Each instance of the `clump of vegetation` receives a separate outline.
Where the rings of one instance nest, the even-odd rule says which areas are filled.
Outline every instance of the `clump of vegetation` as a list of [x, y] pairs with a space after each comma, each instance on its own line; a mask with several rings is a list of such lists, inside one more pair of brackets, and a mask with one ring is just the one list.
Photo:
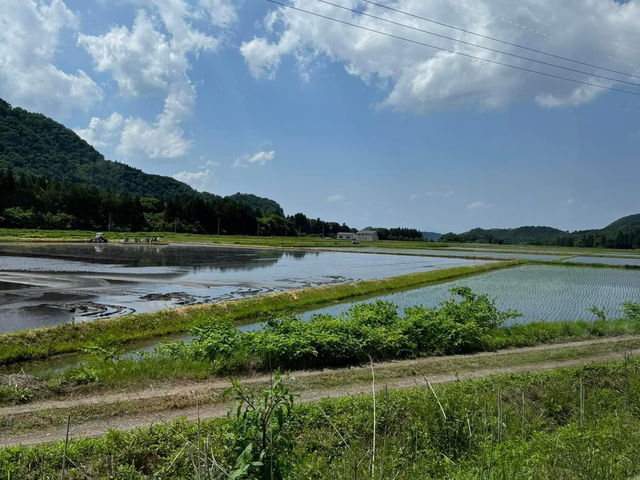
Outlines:
[[365, 362], [368, 358], [384, 359], [412, 358], [422, 356], [467, 353], [486, 349], [488, 334], [508, 319], [518, 317], [516, 311], [500, 312], [488, 295], [476, 295], [467, 287], [452, 287], [451, 292], [459, 298], [445, 301], [438, 308], [414, 307], [406, 309], [402, 317], [396, 305], [388, 302], [355, 305], [346, 313], [337, 317], [316, 314], [308, 323], [296, 317], [274, 318], [267, 320], [260, 331], [244, 332], [235, 329], [230, 323], [216, 320], [192, 330], [196, 338], [191, 344], [177, 343], [166, 345], [162, 351], [168, 355], [211, 360], [217, 372], [235, 371], [252, 367], [261, 370], [276, 368], [310, 368], [347, 365]]
[[274, 480], [284, 479], [290, 467], [285, 460], [289, 458], [295, 444], [290, 431], [286, 431], [293, 412], [294, 397], [285, 381], [277, 370], [271, 386], [260, 392], [252, 392], [247, 390], [236, 380], [226, 394], [233, 394], [237, 407], [235, 416], [229, 423], [227, 437], [230, 441], [228, 446], [234, 459], [233, 469], [229, 474], [229, 478], [254, 478]]
[[623, 311], [625, 316], [629, 319], [640, 323], [640, 303], [632, 302], [627, 302], [623, 304]]

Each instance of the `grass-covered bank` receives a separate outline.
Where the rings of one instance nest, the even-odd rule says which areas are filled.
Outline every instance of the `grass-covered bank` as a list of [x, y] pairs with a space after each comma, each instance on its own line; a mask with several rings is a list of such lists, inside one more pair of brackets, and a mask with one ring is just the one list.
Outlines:
[[61, 353], [78, 352], [83, 348], [93, 345], [119, 345], [129, 342], [185, 332], [192, 326], [214, 317], [223, 318], [235, 324], [251, 323], [259, 320], [267, 312], [278, 314], [291, 314], [332, 303], [363, 298], [445, 282], [459, 278], [523, 264], [525, 261], [509, 261], [431, 271], [388, 278], [312, 288], [258, 296], [250, 298], [142, 314], [130, 315], [104, 320], [55, 326], [15, 332], [0, 335], [0, 365], [46, 357]]
[[[66, 479], [212, 479], [225, 478], [340, 479], [476, 479], [480, 478], [503, 479], [628, 479], [640, 474], [640, 361], [635, 359], [541, 373], [512, 375], [429, 387], [424, 379], [421, 386], [404, 390], [393, 390], [298, 405], [285, 380], [256, 393], [238, 385], [231, 393], [241, 408], [231, 412], [228, 418], [191, 423], [179, 421], [124, 433], [113, 431], [98, 439], [73, 440], [73, 425], [70, 441], [66, 448]], [[59, 443], [0, 450], [0, 469], [7, 478], [28, 480], [60, 477], [65, 445]]]
[[[312, 236], [259, 236], [237, 235], [217, 235], [163, 232], [103, 232], [105, 237], [111, 241], [120, 242], [125, 238], [158, 236], [162, 242], [193, 244], [233, 245], [264, 247], [354, 247], [352, 240], [339, 240], [335, 238]], [[8, 229], [0, 227], [0, 242], [48, 242], [85, 242], [94, 236], [95, 231], [75, 230]], [[389, 248], [414, 248], [433, 249], [447, 246], [447, 244], [427, 241], [410, 241], [384, 240], [375, 242], [375, 246]], [[362, 244], [358, 247], [366, 246]]]
[[[309, 247], [320, 248], [325, 247], [358, 248], [377, 247], [400, 250], [415, 249], [428, 251], [434, 249], [447, 249], [473, 252], [490, 251], [496, 253], [519, 253], [560, 254], [586, 256], [624, 256], [635, 255], [640, 256], [640, 250], [584, 247], [541, 246], [521, 244], [516, 245], [471, 243], [383, 240], [372, 243], [362, 243], [354, 246], [351, 240], [339, 240], [335, 238], [311, 236], [257, 236], [235, 235], [217, 235], [163, 232], [103, 232], [110, 241], [120, 242], [125, 238], [159, 236], [162, 242], [192, 244], [232, 245], [252, 247]], [[78, 230], [56, 230], [0, 228], [0, 242], [84, 242], [93, 237], [96, 231]]]
[[155, 382], [188, 380], [197, 381], [230, 375], [254, 375], [274, 369], [313, 369], [359, 365], [371, 361], [397, 360], [494, 351], [504, 349], [627, 335], [640, 335], [640, 304], [629, 303], [624, 306], [625, 318], [608, 320], [600, 310], [593, 309], [603, 317], [595, 322], [546, 322], [502, 327], [504, 320], [518, 316], [516, 312], [501, 312], [486, 295], [476, 295], [468, 287], [454, 287], [450, 290], [457, 296], [434, 308], [416, 306], [407, 309], [401, 314], [396, 306], [387, 302], [356, 305], [340, 316], [315, 315], [307, 322], [295, 317], [268, 317], [260, 331], [242, 332], [228, 322], [215, 318], [191, 329], [195, 338], [191, 343], [176, 342], [165, 344], [139, 358], [121, 358], [115, 348], [94, 346], [85, 360], [62, 371], [55, 369], [41, 371], [38, 376], [30, 377], [26, 386], [0, 385], [0, 404], [26, 403], [33, 400], [104, 391], [141, 389]]

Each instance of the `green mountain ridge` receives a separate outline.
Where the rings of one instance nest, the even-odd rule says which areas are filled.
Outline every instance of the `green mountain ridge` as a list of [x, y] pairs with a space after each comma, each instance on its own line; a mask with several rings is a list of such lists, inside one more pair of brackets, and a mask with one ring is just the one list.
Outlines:
[[517, 244], [590, 247], [621, 248], [640, 248], [640, 213], [623, 217], [600, 229], [596, 229], [570, 232], [547, 226], [527, 226], [505, 229], [495, 228], [491, 229], [475, 228], [461, 234], [447, 233], [441, 237], [441, 241], [471, 243], [508, 244]]
[[[14, 107], [0, 98], [0, 168], [11, 169], [16, 174], [36, 175], [53, 182], [74, 184], [89, 187], [95, 187], [117, 193], [127, 194], [139, 197], [150, 197], [165, 201], [178, 197], [199, 195], [205, 200], [219, 200], [223, 197], [207, 192], [198, 192], [186, 184], [171, 177], [146, 173], [141, 170], [119, 162], [108, 160], [92, 146], [80, 137], [72, 130], [42, 114], [29, 112], [19, 107]], [[279, 204], [273, 200], [252, 195], [239, 193], [231, 196], [232, 199], [253, 209], [284, 214]]]

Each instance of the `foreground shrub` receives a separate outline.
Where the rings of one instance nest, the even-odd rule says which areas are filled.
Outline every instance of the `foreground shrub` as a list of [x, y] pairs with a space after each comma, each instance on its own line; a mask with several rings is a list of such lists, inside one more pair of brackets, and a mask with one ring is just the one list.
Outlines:
[[162, 348], [168, 355], [210, 360], [219, 372], [236, 370], [249, 365], [265, 370], [277, 368], [305, 368], [348, 365], [375, 359], [393, 359], [432, 355], [466, 353], [487, 349], [490, 332], [498, 328], [505, 320], [517, 317], [518, 313], [514, 311], [500, 312], [488, 295], [477, 295], [466, 287], [455, 287], [450, 290], [456, 297], [442, 303], [438, 308], [416, 307], [406, 309], [403, 316], [399, 315], [397, 306], [387, 302], [378, 301], [374, 303], [356, 305], [340, 316], [316, 315], [306, 322], [297, 317], [272, 318], [263, 323], [261, 331], [245, 332], [234, 329], [231, 324], [214, 320], [193, 330], [196, 339], [191, 344], [173, 343]]

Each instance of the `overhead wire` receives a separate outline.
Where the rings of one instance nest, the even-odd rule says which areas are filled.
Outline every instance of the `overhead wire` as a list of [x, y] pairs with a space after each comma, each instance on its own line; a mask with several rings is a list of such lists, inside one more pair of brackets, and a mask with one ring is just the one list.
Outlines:
[[350, 22], [325, 15], [298, 7], [276, 0], [264, 0], [270, 3], [300, 12], [367, 31], [410, 43], [446, 52], [481, 61], [547, 77], [598, 88], [636, 96], [640, 96], [640, 92], [636, 92], [572, 78], [548, 72], [541, 71], [496, 60], [485, 58], [451, 49], [404, 37]]
[[517, 54], [496, 49], [471, 42], [466, 41], [413, 26], [382, 17], [381, 17], [325, 0], [315, 0], [318, 2], [348, 11], [363, 16], [382, 21], [391, 24], [416, 31], [470, 46], [482, 49], [523, 60], [537, 63], [543, 65], [606, 80], [609, 80], [614, 82], [627, 84], [633, 86], [640, 87], [640, 83], [632, 82], [573, 68]]
[[500, 39], [496, 37], [475, 32], [467, 29], [419, 15], [408, 12], [383, 4], [370, 0], [359, 0], [365, 3], [381, 8], [385, 9], [411, 17], [456, 30], [472, 35], [514, 47], [520, 48], [525, 50], [570, 62], [614, 73], [621, 75], [640, 79], [640, 75], [624, 72], [595, 64], [579, 60], [569, 57], [530, 47], [520, 44]]

